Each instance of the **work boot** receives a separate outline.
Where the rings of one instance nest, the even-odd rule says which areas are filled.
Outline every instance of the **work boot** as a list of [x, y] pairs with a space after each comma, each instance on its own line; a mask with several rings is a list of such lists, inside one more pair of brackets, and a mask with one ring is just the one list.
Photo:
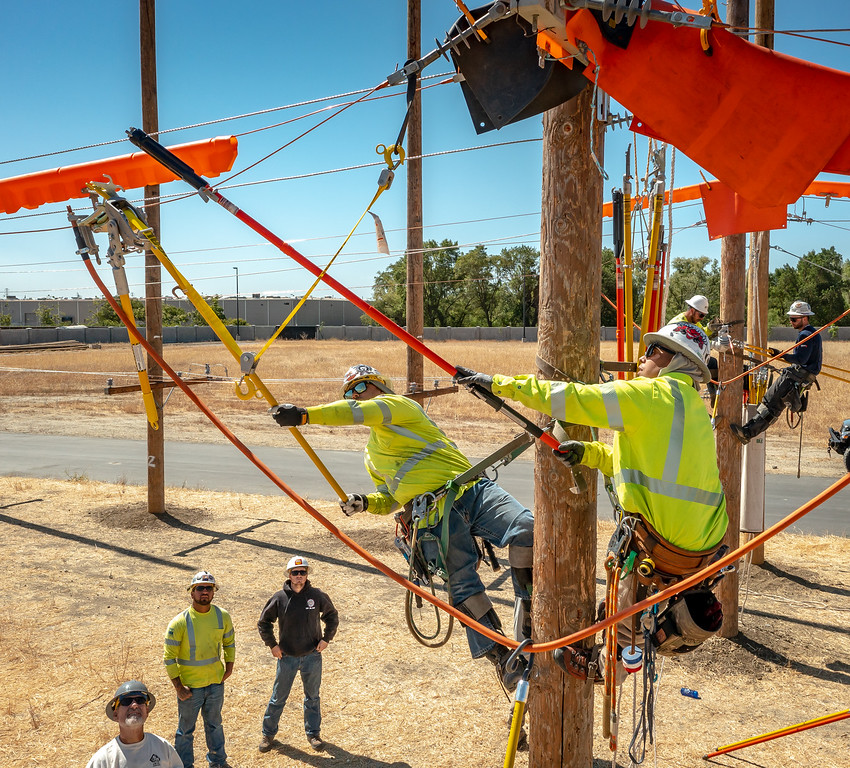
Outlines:
[[263, 734], [260, 742], [258, 748], [261, 753], [265, 753], [271, 750], [275, 743], [274, 737]]
[[509, 669], [507, 666], [508, 660], [511, 655], [512, 650], [498, 644], [484, 655], [495, 667], [500, 680], [503, 686], [508, 693], [513, 693], [516, 689], [519, 682], [525, 670], [527, 662], [521, 655], [517, 656]]
[[729, 426], [734, 436], [738, 439], [741, 444], [746, 445], [750, 442], [750, 437], [744, 427], [735, 423], [731, 423]]
[[553, 658], [557, 665], [566, 673], [581, 680], [588, 680], [592, 673], [592, 682], [599, 685], [604, 681], [598, 661], [599, 654], [601, 646], [595, 646], [591, 649], [577, 648], [570, 646], [565, 646], [554, 650]]
[[308, 742], [313, 749], [317, 751], [322, 751], [325, 745], [323, 740], [320, 738], [319, 734], [311, 734], [307, 736]]

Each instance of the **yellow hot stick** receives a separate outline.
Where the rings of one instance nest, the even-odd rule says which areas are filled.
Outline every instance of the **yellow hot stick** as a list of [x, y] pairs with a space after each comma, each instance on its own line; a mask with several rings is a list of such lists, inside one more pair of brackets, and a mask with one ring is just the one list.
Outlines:
[[[203, 298], [185, 278], [170, 260], [160, 245], [151, 228], [130, 209], [126, 209], [124, 213], [133, 229], [150, 243], [152, 251], [229, 351], [238, 362], [241, 357], [241, 349], [220, 319]], [[290, 432], [342, 501], [347, 499], [347, 495], [301, 434], [295, 427], [291, 427]], [[249, 381], [247, 393], [241, 393], [237, 384], [237, 396], [241, 399], [249, 399], [259, 392], [272, 408], [279, 404], [256, 373], [250, 373], [245, 378]]]
[[656, 182], [656, 193], [653, 197], [652, 207], [653, 213], [649, 250], [646, 283], [644, 291], [644, 298], [640, 337], [638, 351], [638, 357], [642, 356], [645, 348], [643, 338], [649, 328], [652, 291], [655, 277], [664, 196], [662, 182]]
[[[153, 430], [158, 430], [158, 413], [149, 382], [146, 363], [143, 356], [141, 345], [131, 332], [129, 337], [137, 371], [147, 419]], [[124, 311], [131, 323], [135, 325], [131, 302], [128, 294], [123, 293], [119, 295], [119, 300]]]
[[518, 684], [516, 691], [514, 709], [509, 737], [504, 764], [504, 768], [513, 768], [514, 764], [524, 716], [529, 686], [528, 681], [522, 679]]
[[[623, 190], [624, 236], [624, 256], [623, 261], [624, 283], [624, 322], [625, 362], [634, 362], [633, 337], [633, 301], [632, 264], [632, 222], [631, 199], [631, 182], [624, 180]], [[625, 375], [626, 380], [634, 378], [634, 372], [628, 371]]]

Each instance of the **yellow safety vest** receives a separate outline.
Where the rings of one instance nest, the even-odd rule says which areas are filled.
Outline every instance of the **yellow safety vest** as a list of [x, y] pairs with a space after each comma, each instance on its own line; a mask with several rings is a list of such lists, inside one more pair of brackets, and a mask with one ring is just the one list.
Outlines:
[[235, 658], [235, 639], [233, 625], [229, 613], [213, 604], [209, 612], [201, 613], [190, 607], [176, 616], [168, 625], [164, 643], [164, 664], [171, 680], [179, 677], [184, 685], [191, 688], [199, 688], [222, 682], [225, 668], [221, 660], [222, 652], [225, 662], [233, 662]]
[[509, 377], [498, 375], [493, 377], [493, 393], [519, 402], [561, 421], [615, 430], [613, 448], [599, 442], [586, 443], [582, 464], [596, 468], [612, 478], [622, 506], [627, 512], [641, 514], [668, 543], [690, 551], [702, 551], [717, 545], [722, 539], [728, 524], [725, 499], [719, 477], [713, 433], [705, 406], [686, 374], [672, 373], [652, 379], [641, 377], [632, 380], [593, 385], [537, 380], [534, 376]]
[[361, 424], [370, 427], [370, 434], [365, 450], [365, 465], [377, 489], [376, 493], [368, 494], [368, 511], [377, 514], [387, 514], [419, 495], [437, 490], [472, 466], [456, 446], [426, 414], [419, 404], [407, 397], [393, 394], [383, 394], [366, 401], [342, 400], [325, 405], [307, 408], [309, 423], [340, 426]]

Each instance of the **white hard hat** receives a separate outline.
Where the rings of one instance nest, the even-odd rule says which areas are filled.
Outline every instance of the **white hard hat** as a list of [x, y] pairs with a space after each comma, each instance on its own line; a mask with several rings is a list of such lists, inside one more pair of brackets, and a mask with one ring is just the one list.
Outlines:
[[364, 381], [374, 383], [382, 392], [389, 393], [393, 393], [389, 380], [373, 367], [363, 364], [357, 364], [348, 369], [343, 378], [341, 396], [343, 396], [359, 382]]
[[303, 567], [309, 571], [309, 564], [307, 559], [301, 556], [293, 556], [289, 561], [286, 568], [287, 573], [294, 568], [299, 567]]
[[186, 590], [191, 592], [194, 587], [200, 585], [212, 585], [215, 591], [219, 590], [218, 589], [214, 576], [210, 573], [206, 571], [199, 571], [193, 576], [190, 584]]
[[810, 305], [806, 302], [797, 300], [793, 302], [787, 315], [790, 316], [811, 316], [815, 314], [811, 309]]
[[709, 309], [709, 303], [707, 297], [700, 295], [695, 295], [688, 299], [685, 303], [697, 311], [707, 316]]
[[696, 325], [685, 322], [680, 322], [667, 325], [657, 331], [645, 334], [644, 343], [647, 347], [651, 344], [655, 343], [671, 351], [680, 353], [697, 365], [702, 373], [704, 383], [708, 383], [712, 379], [707, 364], [710, 354], [710, 346], [708, 338], [704, 331]]

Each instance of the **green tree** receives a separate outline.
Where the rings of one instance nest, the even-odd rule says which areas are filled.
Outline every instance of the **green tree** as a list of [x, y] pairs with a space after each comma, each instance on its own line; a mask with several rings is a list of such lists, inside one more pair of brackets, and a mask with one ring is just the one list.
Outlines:
[[698, 294], [706, 296], [709, 302], [709, 312], [708, 319], [719, 317], [720, 303], [720, 274], [717, 261], [704, 256], [689, 258], [674, 258], [667, 293], [667, 315], [668, 319], [684, 311], [687, 307], [684, 301]]
[[[796, 266], [787, 264], [775, 270], [770, 276], [769, 295], [769, 325], [787, 325], [787, 311], [793, 301], [798, 300], [808, 301], [821, 324], [831, 321], [847, 308], [847, 295], [850, 284], [847, 279], [848, 264], [833, 246], [816, 252], [811, 250], [801, 258]], [[837, 324], [850, 326], [850, 319], [844, 318]]]
[[[119, 326], [123, 324], [109, 303], [105, 300], [100, 300], [94, 304], [94, 310], [86, 321], [89, 326], [98, 327]], [[137, 325], [145, 325], [145, 310], [144, 301], [140, 299], [131, 298], [131, 304], [134, 320]], [[114, 298], [118, 301], [117, 297]]]
[[[602, 249], [602, 284], [601, 325], [604, 327], [616, 327], [617, 323], [616, 312], [616, 261], [614, 251], [608, 247]], [[615, 306], [614, 307], [604, 298], [608, 298]]]
[[162, 324], [169, 327], [178, 326], [182, 326], [188, 324], [190, 317], [189, 313], [185, 309], [168, 304], [163, 304], [162, 309]]
[[517, 246], [503, 249], [495, 259], [495, 274], [501, 286], [495, 325], [517, 327], [527, 326], [532, 327], [537, 325], [539, 298], [539, 251], [529, 246]]
[[471, 322], [493, 327], [502, 288], [500, 279], [496, 276], [497, 258], [488, 255], [484, 246], [478, 246], [458, 257], [455, 267], [456, 278], [465, 284], [463, 293], [468, 301]]
[[[227, 320], [223, 309], [220, 303], [220, 296], [216, 295], [211, 297], [203, 297], [215, 315], [223, 322], [227, 324], [234, 324], [233, 320]], [[199, 311], [195, 308], [189, 315], [190, 325], [205, 326], [209, 324]]]
[[35, 313], [40, 325], [47, 327], [52, 327], [60, 325], [58, 314], [54, 308], [45, 304], [39, 304]]
[[456, 242], [444, 240], [438, 245], [434, 240], [424, 242], [423, 266], [424, 282], [423, 290], [424, 322], [425, 327], [459, 327], [465, 325], [470, 310], [464, 296], [466, 285], [458, 280], [454, 269], [461, 254]]
[[[372, 305], [396, 323], [403, 326], [406, 321], [406, 258], [402, 257], [377, 274], [374, 281]], [[364, 314], [360, 320], [365, 324], [376, 325], [375, 321]]]

